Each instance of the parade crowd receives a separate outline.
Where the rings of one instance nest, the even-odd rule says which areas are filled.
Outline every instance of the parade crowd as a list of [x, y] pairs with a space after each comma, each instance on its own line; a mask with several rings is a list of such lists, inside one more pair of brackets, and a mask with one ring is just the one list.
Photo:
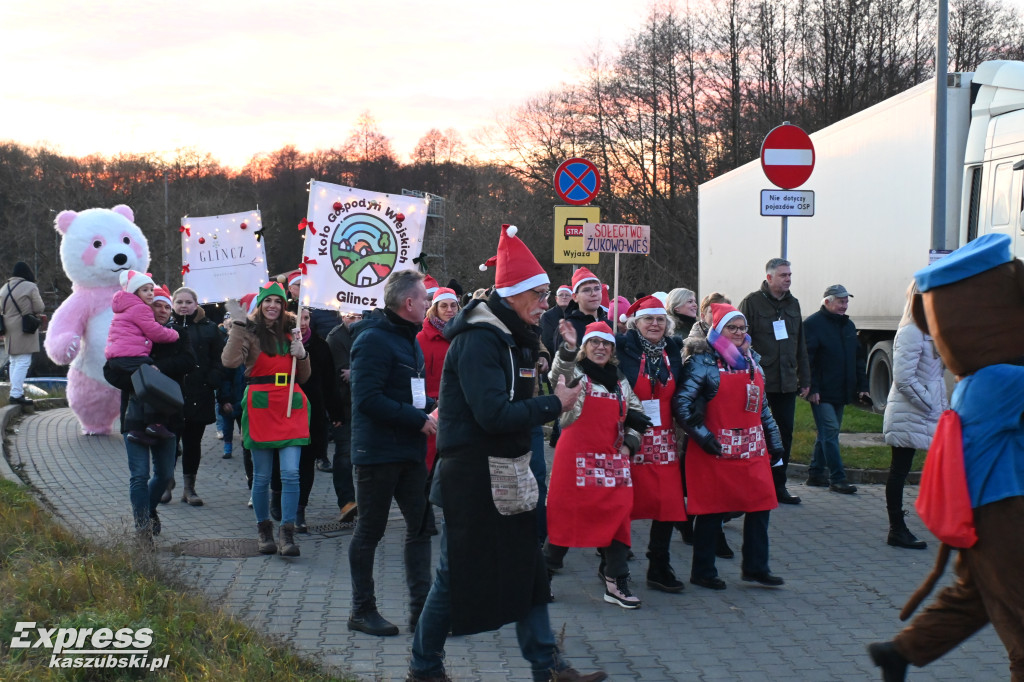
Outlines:
[[[854, 297], [841, 283], [826, 287], [816, 310], [806, 318], [791, 291], [792, 265], [779, 257], [768, 261], [759, 287], [750, 292], [695, 292], [684, 288], [616, 300], [589, 268], [576, 268], [570, 282], [555, 287], [513, 226], [503, 226], [494, 258], [495, 286], [470, 293], [410, 269], [391, 273], [381, 309], [339, 313], [300, 306], [300, 272], [225, 305], [223, 322], [211, 321], [196, 290], [158, 286], [146, 273], [123, 272], [106, 351], [105, 378], [121, 392], [121, 426], [129, 467], [129, 498], [139, 541], [146, 547], [161, 532], [160, 505], [172, 501], [177, 459], [181, 460], [181, 502], [200, 507], [202, 435], [214, 423], [226, 459], [234, 456], [234, 432], [240, 433], [245, 471], [260, 553], [298, 557], [314, 476], [330, 473], [337, 500], [337, 521], [356, 523], [349, 547], [352, 606], [347, 628], [375, 636], [398, 635], [399, 628], [378, 611], [373, 561], [394, 500], [404, 519], [404, 562], [409, 595], [408, 626], [413, 636], [409, 681], [447, 681], [443, 663], [446, 638], [515, 624], [519, 644], [536, 680], [602, 680], [604, 672], [580, 673], [561, 658], [546, 610], [560, 590], [557, 575], [570, 548], [593, 553], [604, 601], [627, 610], [642, 606], [631, 585], [632, 521], [650, 520], [645, 579], [648, 588], [670, 594], [685, 590], [669, 557], [674, 534], [693, 548], [688, 583], [714, 591], [728, 588], [716, 565], [735, 556], [722, 531], [724, 522], [743, 524], [738, 579], [773, 588], [785, 584], [770, 566], [769, 513], [780, 504], [799, 505], [787, 478], [797, 397], [809, 401], [817, 431], [807, 483], [843, 495], [855, 494], [840, 457], [839, 434], [846, 406], [868, 398], [864, 354], [847, 311]], [[886, 492], [890, 546], [925, 548], [904, 523], [903, 488], [916, 449], [926, 449], [947, 401], [941, 366], [931, 338], [913, 323], [914, 286], [895, 342], [894, 381], [885, 415], [885, 437], [894, 455]], [[11, 368], [11, 403], [30, 404], [23, 391], [27, 361], [39, 348], [38, 331], [21, 328], [21, 315], [43, 313], [31, 270], [22, 262], [0, 292]], [[181, 403], [169, 402], [160, 386], [168, 379], [180, 388]], [[440, 534], [440, 556], [432, 557], [432, 536]], [[550, 468], [544, 457], [546, 441], [555, 449]]]

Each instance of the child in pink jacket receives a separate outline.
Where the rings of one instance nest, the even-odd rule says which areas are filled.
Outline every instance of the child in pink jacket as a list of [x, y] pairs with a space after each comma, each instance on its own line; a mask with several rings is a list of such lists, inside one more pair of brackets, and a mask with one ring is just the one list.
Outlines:
[[[114, 313], [105, 350], [107, 364], [114, 374], [123, 377], [124, 381], [119, 383], [130, 385], [130, 376], [144, 364], [153, 364], [150, 355], [154, 343], [172, 343], [178, 340], [178, 332], [156, 322], [151, 305], [154, 299], [154, 282], [148, 275], [131, 270], [121, 272], [120, 279], [124, 291], [116, 292], [111, 303]], [[145, 430], [132, 430], [127, 433], [126, 438], [131, 441], [147, 445], [155, 443], [154, 437], [164, 439], [175, 438], [174, 434], [163, 425], [164, 417], [150, 405], [142, 403], [132, 391], [129, 401], [128, 412], [141, 415], [141, 419], [147, 424]]]

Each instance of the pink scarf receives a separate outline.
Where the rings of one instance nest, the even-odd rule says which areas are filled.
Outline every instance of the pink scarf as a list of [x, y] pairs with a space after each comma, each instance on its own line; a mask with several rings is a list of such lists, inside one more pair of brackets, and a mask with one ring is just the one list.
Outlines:
[[708, 342], [732, 370], [740, 370], [747, 369], [748, 365], [748, 359], [734, 343], [729, 339], [718, 333], [713, 327], [708, 334]]

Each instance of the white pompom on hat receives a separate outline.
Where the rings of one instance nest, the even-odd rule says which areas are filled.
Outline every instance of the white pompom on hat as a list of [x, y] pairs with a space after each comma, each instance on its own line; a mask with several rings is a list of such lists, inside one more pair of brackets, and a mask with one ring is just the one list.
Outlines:
[[516, 237], [518, 230], [516, 226], [504, 224], [501, 229], [496, 256], [490, 258], [480, 266], [481, 272], [491, 266], [495, 266], [495, 291], [502, 297], [509, 297], [550, 282], [549, 278], [539, 262], [522, 240]]
[[135, 293], [138, 289], [147, 284], [154, 285], [154, 281], [147, 273], [143, 273], [133, 270], [127, 270], [121, 272], [119, 277], [122, 288], [129, 293]]

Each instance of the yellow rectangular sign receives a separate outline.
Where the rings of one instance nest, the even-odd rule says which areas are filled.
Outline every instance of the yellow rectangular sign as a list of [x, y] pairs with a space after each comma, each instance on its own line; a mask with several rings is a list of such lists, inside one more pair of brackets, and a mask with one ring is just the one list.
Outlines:
[[583, 225], [587, 223], [600, 223], [601, 208], [594, 206], [554, 206], [554, 239], [553, 262], [560, 264], [597, 264], [599, 260], [599, 252], [589, 252], [584, 250]]

